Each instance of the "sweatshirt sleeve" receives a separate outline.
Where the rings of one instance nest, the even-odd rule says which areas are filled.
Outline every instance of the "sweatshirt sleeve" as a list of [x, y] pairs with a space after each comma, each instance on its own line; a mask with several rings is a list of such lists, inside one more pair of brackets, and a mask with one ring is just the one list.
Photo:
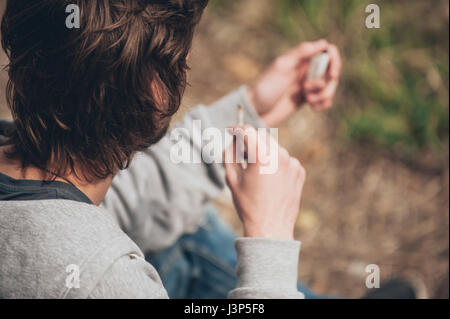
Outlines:
[[[122, 171], [115, 177], [103, 203], [103, 207], [113, 214], [123, 230], [132, 238], [145, 253], [162, 250], [173, 244], [182, 234], [195, 232], [203, 217], [203, 212], [205, 205], [219, 195], [225, 186], [225, 170], [221, 161], [202, 161], [202, 134], [207, 129], [213, 128], [224, 136], [228, 126], [236, 125], [237, 117], [237, 107], [240, 103], [244, 108], [246, 123], [258, 128], [265, 127], [248, 100], [245, 87], [241, 87], [209, 107], [199, 106], [194, 109], [184, 118], [183, 122], [173, 128], [171, 132], [156, 145], [137, 155], [128, 169]], [[174, 161], [171, 155], [174, 149], [185, 149], [192, 160], [188, 162], [180, 162]], [[222, 150], [227, 146], [224, 140], [221, 150], [214, 151], [222, 159]]]
[[90, 293], [87, 299], [168, 299], [167, 293], [155, 269], [140, 256], [128, 255], [120, 258], [110, 267]]
[[[268, 239], [240, 238], [235, 243], [238, 257], [237, 276], [237, 287], [229, 293], [229, 299], [304, 299], [303, 294], [297, 291], [297, 268], [300, 243], [296, 241], [288, 241]], [[88, 297], [94, 299], [167, 299], [168, 295], [155, 269], [141, 257], [136, 255], [128, 255], [120, 258], [107, 270], [91, 292]]]
[[235, 243], [237, 254], [237, 274], [238, 280], [236, 289], [229, 293], [229, 299], [304, 299], [304, 295], [297, 290], [298, 268], [299, 253], [301, 244], [297, 241], [292, 241], [258, 238], [238, 238]]

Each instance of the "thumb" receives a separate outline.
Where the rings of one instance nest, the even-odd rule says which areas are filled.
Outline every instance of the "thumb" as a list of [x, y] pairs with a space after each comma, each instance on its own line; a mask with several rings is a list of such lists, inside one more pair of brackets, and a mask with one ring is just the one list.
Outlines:
[[237, 163], [236, 158], [236, 146], [237, 142], [235, 137], [232, 144], [224, 151], [224, 164], [226, 175], [227, 182], [230, 187], [231, 188], [238, 183], [241, 166]]
[[306, 42], [302, 43], [297, 47], [293, 49], [291, 53], [293, 57], [294, 57], [302, 62], [304, 61], [302, 60], [308, 60], [328, 49], [329, 45], [328, 41], [324, 40], [318, 40], [320, 41], [310, 42]]

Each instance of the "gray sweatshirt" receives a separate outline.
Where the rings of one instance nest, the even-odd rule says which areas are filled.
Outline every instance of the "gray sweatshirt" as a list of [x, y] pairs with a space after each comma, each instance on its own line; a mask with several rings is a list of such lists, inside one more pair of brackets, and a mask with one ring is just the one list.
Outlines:
[[[202, 222], [204, 207], [222, 191], [225, 185], [223, 164], [176, 164], [169, 158], [173, 143], [185, 143], [197, 156], [201, 151], [201, 141], [195, 138], [199, 134], [187, 134], [180, 139], [172, 140], [170, 134], [159, 143], [136, 157], [129, 168], [116, 177], [101, 207], [81, 202], [61, 199], [52, 200], [0, 201], [0, 298], [167, 298], [167, 294], [156, 271], [144, 258], [144, 253], [160, 251], [172, 245], [181, 235], [194, 232]], [[238, 283], [236, 289], [230, 292], [229, 298], [304, 298], [297, 290], [297, 268], [300, 243], [296, 241], [238, 238], [235, 244], [238, 257], [237, 275]], [[226, 127], [236, 124], [236, 110], [239, 103], [245, 108], [247, 122], [259, 128], [263, 125], [247, 100], [245, 86], [209, 107], [199, 106], [187, 115], [182, 123], [176, 126], [192, 132], [195, 120], [201, 120], [202, 129], [213, 127], [225, 131]]]

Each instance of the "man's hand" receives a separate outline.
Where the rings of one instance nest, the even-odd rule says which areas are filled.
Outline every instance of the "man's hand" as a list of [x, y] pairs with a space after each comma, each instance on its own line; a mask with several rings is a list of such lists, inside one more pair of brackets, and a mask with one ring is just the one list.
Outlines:
[[[305, 170], [297, 159], [290, 157], [289, 153], [284, 149], [268, 134], [259, 134], [253, 127], [235, 128], [233, 133], [243, 139], [247, 150], [254, 149], [256, 154], [247, 156], [255, 163], [249, 163], [247, 169], [243, 169], [240, 164], [235, 161], [236, 142], [225, 151], [225, 163], [227, 182], [232, 192], [235, 205], [244, 227], [245, 237], [281, 239], [293, 240], [294, 227], [299, 211], [300, 202], [305, 178]], [[278, 162], [278, 168], [274, 174], [262, 175], [260, 169], [262, 165], [266, 165], [263, 154], [272, 154], [278, 156], [269, 156]]]
[[[338, 85], [342, 67], [341, 57], [336, 46], [330, 44], [325, 40], [321, 40], [316, 42], [306, 42], [301, 44], [287, 53], [279, 57], [275, 61], [256, 83], [248, 89], [248, 95], [251, 102], [260, 116], [267, 125], [271, 126], [276, 125], [287, 118], [294, 112], [304, 103], [309, 103], [314, 110], [324, 110], [331, 107]], [[326, 74], [323, 78], [314, 80], [308, 80], [307, 76], [311, 59], [327, 49], [330, 56], [330, 64]]]

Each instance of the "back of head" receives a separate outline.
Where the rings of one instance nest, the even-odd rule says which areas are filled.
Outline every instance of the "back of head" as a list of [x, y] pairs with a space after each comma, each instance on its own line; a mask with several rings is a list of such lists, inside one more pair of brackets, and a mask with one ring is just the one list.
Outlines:
[[[24, 168], [32, 166], [45, 170], [52, 169], [52, 173], [59, 176], [77, 172], [74, 167], [82, 167], [81, 175], [87, 179], [103, 179], [126, 167], [135, 152], [145, 149], [155, 143], [165, 134], [172, 115], [178, 110], [186, 84], [187, 59], [195, 29], [208, 0], [8, 0], [1, 28], [3, 47], [10, 59], [7, 93], [8, 103], [14, 119], [15, 126], [8, 137], [9, 151], [7, 156], [20, 160]], [[66, 21], [68, 14], [65, 8], [75, 3], [80, 11], [80, 28], [67, 28]]]

